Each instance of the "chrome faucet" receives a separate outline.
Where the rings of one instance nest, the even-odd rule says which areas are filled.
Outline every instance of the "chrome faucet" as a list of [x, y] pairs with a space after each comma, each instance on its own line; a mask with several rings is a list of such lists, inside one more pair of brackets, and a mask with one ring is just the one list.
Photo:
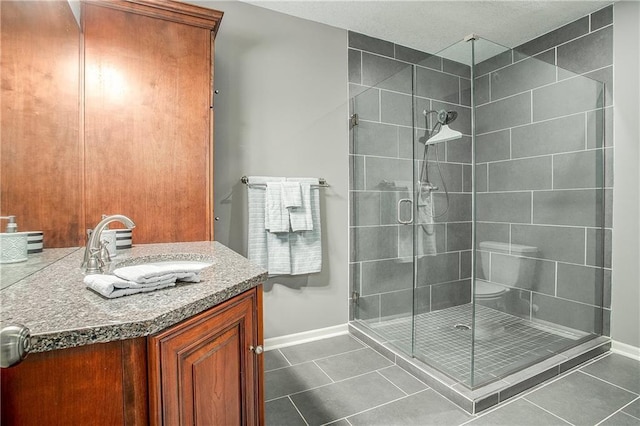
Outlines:
[[100, 240], [100, 236], [102, 232], [109, 223], [116, 221], [123, 223], [128, 229], [132, 229], [135, 227], [135, 223], [129, 218], [123, 215], [110, 215], [103, 218], [96, 226], [93, 230], [88, 240], [85, 250], [84, 259], [81, 266], [84, 268], [86, 274], [97, 274], [102, 273], [106, 262], [109, 262], [108, 252]]

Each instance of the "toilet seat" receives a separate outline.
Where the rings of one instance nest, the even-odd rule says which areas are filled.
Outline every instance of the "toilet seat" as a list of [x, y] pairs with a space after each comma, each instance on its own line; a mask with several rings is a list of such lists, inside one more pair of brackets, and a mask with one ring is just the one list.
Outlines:
[[492, 299], [501, 297], [510, 290], [503, 286], [493, 283], [485, 281], [477, 280], [476, 281], [474, 298], [479, 299]]

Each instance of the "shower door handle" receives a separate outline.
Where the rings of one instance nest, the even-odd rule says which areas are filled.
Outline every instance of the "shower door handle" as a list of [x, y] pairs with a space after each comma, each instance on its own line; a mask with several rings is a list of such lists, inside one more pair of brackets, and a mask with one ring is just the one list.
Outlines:
[[[406, 198], [402, 199], [400, 199], [397, 204], [397, 219], [398, 223], [405, 225], [407, 225], [413, 223], [413, 203], [412, 199]], [[402, 220], [401, 213], [401, 208], [403, 203], [406, 203], [404, 202], [409, 203], [410, 207], [410, 215], [409, 220]]]

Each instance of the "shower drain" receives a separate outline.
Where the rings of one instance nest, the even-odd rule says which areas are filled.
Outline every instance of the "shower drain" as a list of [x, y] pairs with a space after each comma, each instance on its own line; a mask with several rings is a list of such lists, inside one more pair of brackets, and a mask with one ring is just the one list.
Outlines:
[[453, 326], [456, 330], [460, 330], [467, 331], [471, 329], [471, 327], [465, 324], [457, 324]]

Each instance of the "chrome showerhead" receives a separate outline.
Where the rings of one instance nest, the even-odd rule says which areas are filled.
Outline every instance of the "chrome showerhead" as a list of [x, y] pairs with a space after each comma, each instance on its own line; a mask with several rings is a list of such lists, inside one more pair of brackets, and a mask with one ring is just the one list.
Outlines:
[[450, 111], [442, 110], [436, 111], [434, 110], [430, 111], [424, 110], [423, 113], [425, 117], [432, 113], [436, 113], [438, 117], [438, 121], [434, 127], [434, 131], [439, 128], [438, 132], [434, 134], [427, 131], [423, 137], [419, 138], [419, 142], [428, 145], [457, 139], [462, 137], [461, 132], [452, 129], [447, 125], [456, 120], [458, 113], [455, 111]]
[[427, 145], [458, 139], [462, 137], [461, 132], [452, 129], [446, 124], [441, 126], [440, 130], [437, 134], [426, 141]]

